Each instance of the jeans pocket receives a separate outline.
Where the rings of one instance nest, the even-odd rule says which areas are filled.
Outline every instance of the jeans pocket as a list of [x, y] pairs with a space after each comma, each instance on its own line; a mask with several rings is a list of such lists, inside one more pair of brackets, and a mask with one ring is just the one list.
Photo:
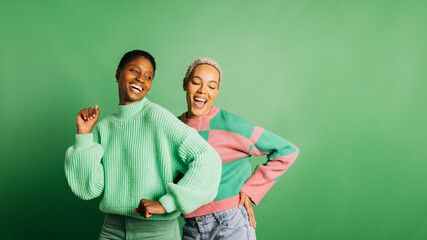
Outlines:
[[247, 219], [248, 219], [248, 214], [246, 209], [244, 205], [243, 205], [241, 209], [240, 207], [240, 211], [244, 218]]
[[247, 239], [248, 233], [248, 228], [245, 222], [246, 221], [241, 212], [237, 207], [232, 209], [221, 212], [218, 214], [219, 228], [214, 232], [215, 238], [212, 239], [233, 240]]
[[119, 215], [107, 214], [104, 220], [104, 223], [100, 234], [99, 239], [123, 239], [125, 236], [125, 232], [124, 217]]
[[243, 218], [246, 220], [244, 220], [247, 230], [247, 239], [252, 240], [256, 239], [256, 237], [255, 228], [250, 225], [249, 218], [247, 211], [244, 205], [240, 210]]
[[197, 239], [201, 237], [201, 235], [197, 226], [190, 223], [187, 220], [182, 229], [183, 235], [183, 240]]
[[234, 229], [245, 226], [244, 225], [245, 219], [240, 212], [238, 208], [234, 208], [230, 210], [232, 211], [225, 211], [222, 213], [218, 215], [219, 219], [219, 224], [224, 228]]

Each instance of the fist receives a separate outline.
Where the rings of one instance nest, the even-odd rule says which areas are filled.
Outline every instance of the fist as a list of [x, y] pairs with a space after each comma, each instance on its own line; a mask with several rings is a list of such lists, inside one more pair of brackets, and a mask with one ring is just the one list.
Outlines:
[[93, 127], [97, 121], [100, 113], [100, 111], [97, 105], [96, 105], [94, 109], [92, 108], [86, 108], [80, 111], [77, 116], [77, 134], [90, 134]]
[[141, 200], [138, 207], [133, 210], [134, 213], [138, 214], [143, 217], [146, 218], [150, 217], [154, 214], [162, 214], [166, 213], [166, 211], [163, 207], [161, 203], [158, 201], [154, 201], [145, 199], [141, 199]]

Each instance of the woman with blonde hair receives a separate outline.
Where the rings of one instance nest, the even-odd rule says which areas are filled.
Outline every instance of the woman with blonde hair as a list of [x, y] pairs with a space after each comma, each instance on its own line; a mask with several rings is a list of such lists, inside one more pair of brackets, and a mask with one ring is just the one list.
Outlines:
[[[222, 71], [217, 62], [209, 58], [199, 58], [190, 65], [183, 80], [183, 88], [186, 93], [188, 111], [182, 114], [179, 118], [187, 125], [196, 129], [199, 133], [217, 152], [220, 156], [222, 161], [222, 178], [216, 198], [211, 202], [188, 214], [182, 214], [186, 221], [183, 230], [183, 239], [255, 239], [255, 231], [256, 223], [252, 203], [257, 205], [282, 174], [291, 166], [298, 154], [299, 149], [286, 140], [259, 126], [252, 124], [245, 120], [218, 107], [213, 106], [222, 81]], [[250, 160], [250, 156], [260, 156], [267, 155], [267, 161], [252, 171]]]

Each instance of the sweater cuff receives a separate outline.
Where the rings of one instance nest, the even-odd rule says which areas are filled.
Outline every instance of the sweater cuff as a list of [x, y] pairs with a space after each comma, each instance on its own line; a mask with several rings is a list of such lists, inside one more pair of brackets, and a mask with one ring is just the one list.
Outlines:
[[176, 210], [177, 210], [177, 206], [174, 199], [170, 194], [167, 194], [165, 195], [159, 199], [159, 201], [162, 205], [166, 211], [168, 213], [172, 212]]
[[75, 139], [75, 147], [81, 148], [90, 146], [91, 145], [94, 143], [93, 140], [93, 134], [91, 133], [87, 134], [76, 134]]
[[[257, 187], [253, 187], [245, 185], [243, 185], [240, 191], [241, 192], [246, 193], [244, 194], [248, 195], [252, 202], [253, 203], [256, 205], [259, 205], [259, 203], [265, 194], [267, 192], [261, 194], [258, 192], [256, 191], [258, 190]], [[268, 192], [268, 189], [270, 189], [269, 187], [267, 190]]]

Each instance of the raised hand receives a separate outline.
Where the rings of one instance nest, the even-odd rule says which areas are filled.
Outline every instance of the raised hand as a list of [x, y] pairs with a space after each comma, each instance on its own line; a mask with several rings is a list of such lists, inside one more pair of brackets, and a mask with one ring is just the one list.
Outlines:
[[133, 212], [139, 214], [143, 217], [146, 218], [150, 217], [155, 214], [163, 214], [167, 212], [159, 201], [154, 201], [145, 199], [141, 199], [141, 200], [138, 207], [133, 210]]
[[254, 212], [252, 207], [252, 203], [250, 197], [246, 194], [242, 192], [240, 192], [239, 195], [240, 196], [239, 207], [240, 209], [244, 204], [246, 209], [247, 210], [249, 222], [252, 227], [256, 228], [256, 224]]
[[97, 105], [96, 105], [94, 109], [92, 108], [86, 108], [80, 111], [77, 116], [77, 134], [89, 134], [97, 121], [100, 113], [100, 111]]

